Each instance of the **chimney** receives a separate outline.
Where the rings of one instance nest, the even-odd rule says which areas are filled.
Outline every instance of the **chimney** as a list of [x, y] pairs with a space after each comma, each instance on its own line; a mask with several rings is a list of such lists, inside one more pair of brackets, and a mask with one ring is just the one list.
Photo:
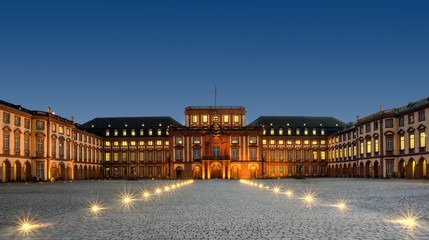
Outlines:
[[383, 110], [382, 105], [380, 105], [379, 111], [382, 112]]
[[48, 106], [47, 110], [49, 114], [51, 111], [51, 107]]
[[72, 121], [74, 121], [74, 116], [71, 116], [70, 119]]

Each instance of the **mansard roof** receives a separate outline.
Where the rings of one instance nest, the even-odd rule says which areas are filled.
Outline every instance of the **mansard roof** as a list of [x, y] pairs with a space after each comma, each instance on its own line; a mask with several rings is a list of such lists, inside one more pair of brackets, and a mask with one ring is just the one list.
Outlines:
[[180, 127], [184, 126], [171, 117], [167, 116], [158, 116], [156, 117], [115, 117], [95, 118], [79, 126], [79, 128], [87, 130], [90, 129], [123, 129], [125, 128], [130, 129], [164, 128], [169, 126]]
[[279, 128], [279, 127], [286, 128], [329, 128], [333, 127], [338, 129], [338, 127], [343, 128], [347, 124], [333, 117], [308, 116], [261, 116], [247, 126], [256, 127], [262, 125], [266, 127], [270, 127]]

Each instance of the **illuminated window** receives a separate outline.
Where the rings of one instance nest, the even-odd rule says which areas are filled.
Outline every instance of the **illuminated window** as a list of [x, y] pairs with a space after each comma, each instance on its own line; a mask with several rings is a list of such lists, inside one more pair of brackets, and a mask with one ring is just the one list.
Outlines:
[[60, 134], [64, 134], [64, 126], [59, 126], [59, 132]]
[[192, 121], [193, 123], [197, 123], [198, 121], [198, 116], [196, 115], [192, 115]]
[[136, 141], [131, 141], [130, 144], [132, 146], [136, 146]]
[[292, 140], [287, 140], [287, 144], [290, 145], [294, 144], [293, 143]]
[[114, 136], [118, 136], [118, 130], [116, 128], [114, 131]]
[[424, 132], [420, 132], [419, 134], [419, 138], [420, 142], [419, 140], [419, 145], [421, 148], [426, 147], [426, 133]]
[[119, 142], [118, 141], [114, 141], [114, 146], [119, 146]]
[[153, 133], [152, 129], [149, 129], [148, 135], [151, 136], [153, 135]]
[[300, 145], [301, 144], [301, 140], [296, 140], [295, 143], [296, 145]]
[[132, 129], [131, 132], [131, 136], [135, 136], [136, 134], [135, 129]]
[[145, 157], [145, 155], [143, 151], [140, 151], [139, 154], [139, 161], [144, 161], [145, 159], [144, 155]]
[[266, 135], [266, 129], [264, 127], [263, 131], [263, 135]]
[[237, 136], [233, 136], [231, 141], [232, 141], [233, 144], [238, 144], [239, 139], [238, 138]]
[[105, 161], [107, 161], [107, 162], [111, 160], [111, 156], [110, 153], [105, 153]]
[[275, 145], [275, 140], [270, 140], [270, 145]]
[[350, 156], [351, 158], [352, 154], [352, 148], [349, 146], [347, 147], [348, 151], [348, 156]]
[[320, 154], [320, 159], [322, 160], [326, 160], [326, 151], [321, 151]]
[[158, 141], [160, 140], [156, 141], [156, 145], [159, 146], [163, 145], [162, 144], [162, 141]]
[[123, 129], [122, 134], [124, 136], [128, 135], [127, 134], [127, 130], [125, 129]]
[[140, 136], [143, 136], [144, 134], [144, 129], [140, 129]]
[[325, 130], [323, 129], [321, 129], [321, 135], [325, 135]]
[[114, 152], [113, 156], [113, 160], [116, 161], [120, 160], [119, 159], [119, 153], [118, 152]]
[[153, 146], [153, 141], [148, 141], [148, 146]]
[[162, 130], [160, 129], [157, 130], [157, 135], [160, 136], [162, 135]]
[[317, 130], [314, 128], [313, 127], [312, 134], [313, 135], [317, 135]]
[[52, 127], [51, 125], [52, 132], [56, 132], [56, 124], [52, 124]]
[[127, 152], [122, 152], [122, 161], [127, 161]]
[[353, 156], [356, 157], [357, 155], [357, 146], [355, 145], [353, 145]]
[[239, 123], [240, 121], [239, 115], [234, 115], [234, 123]]
[[275, 132], [274, 128], [271, 128], [270, 131], [270, 135], [274, 135], [275, 133]]
[[279, 135], [283, 135], [283, 128], [279, 128]]
[[308, 135], [308, 129], [306, 127], [304, 130], [304, 135]]
[[111, 142], [110, 141], [106, 141], [105, 144], [106, 147], [110, 147], [111, 146]]
[[128, 145], [127, 141], [122, 141], [121, 145], [124, 147], [126, 147]]
[[371, 153], [372, 149], [371, 150], [372, 141], [371, 140], [367, 140], [367, 153]]
[[360, 154], [363, 154], [364, 152], [364, 145], [363, 141], [361, 142], [360, 143]]
[[278, 143], [279, 145], [283, 145], [284, 144], [284, 140], [279, 140]]
[[313, 140], [312, 143], [312, 145], [317, 145], [318, 144], [317, 140]]
[[409, 139], [410, 143], [409, 142], [410, 149], [414, 149], [415, 147], [415, 137], [414, 133], [412, 133], [409, 135]]
[[144, 141], [139, 141], [139, 146], [144, 146]]
[[105, 135], [105, 136], [109, 137], [107, 136], [110, 136], [110, 131], [108, 130], [106, 130]]
[[290, 128], [287, 129], [287, 134], [290, 135], [292, 134], [292, 129]]
[[374, 142], [374, 150], [377, 154], [379, 151], [379, 139], [375, 139]]
[[405, 136], [400, 136], [400, 150], [404, 150], [405, 148]]
[[321, 140], [320, 143], [321, 144], [326, 144], [326, 141], [325, 140]]
[[253, 136], [251, 136], [249, 140], [249, 143], [252, 144], [256, 144], [257, 142], [257, 137]]
[[70, 136], [70, 129], [68, 127], [66, 130], [66, 135], [69, 136]]
[[229, 115], [224, 115], [223, 118], [224, 122], [227, 123], [229, 122]]
[[196, 137], [193, 137], [194, 144], [200, 144], [201, 142], [201, 140], [199, 136], [194, 136]]
[[309, 144], [309, 140], [304, 140], [304, 144], [307, 145]]
[[208, 121], [208, 116], [207, 115], [203, 115], [202, 117], [203, 123], [207, 123]]
[[169, 134], [169, 129], [167, 127], [166, 132], [167, 137]]
[[165, 141], [165, 146], [169, 146], [169, 141]]
[[296, 130], [296, 135], [300, 135], [300, 129], [298, 127]]
[[268, 144], [267, 143], [267, 142], [264, 138], [262, 141], [263, 146], [264, 145]]

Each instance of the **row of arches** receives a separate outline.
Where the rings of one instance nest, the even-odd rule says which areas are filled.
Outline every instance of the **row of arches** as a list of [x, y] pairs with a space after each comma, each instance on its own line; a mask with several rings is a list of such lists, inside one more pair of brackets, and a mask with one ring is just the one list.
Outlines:
[[72, 167], [71, 163], [67, 163], [61, 162], [60, 163], [54, 162], [50, 163], [48, 179], [45, 180], [44, 173], [38, 174], [33, 174], [31, 162], [28, 160], [23, 163], [21, 161], [17, 160], [13, 163], [8, 160], [4, 160], [1, 165], [1, 182], [19, 182], [23, 181], [46, 180], [79, 180], [101, 178], [102, 176], [102, 166], [95, 166], [79, 164], [76, 164]]
[[427, 163], [426, 159], [422, 158], [417, 161], [412, 158], [408, 160], [400, 159], [396, 167], [392, 165], [390, 170], [389, 167], [386, 167], [386, 173], [387, 174], [383, 175], [383, 171], [378, 160], [372, 161], [369, 160], [365, 162], [361, 161], [359, 164], [355, 162], [353, 163], [347, 163], [331, 165], [328, 168], [328, 176], [335, 177], [359, 177], [374, 178], [391, 177], [395, 177], [413, 179], [427, 178]]
[[[244, 173], [242, 173], [240, 169], [237, 165], [233, 165], [229, 170], [229, 174], [224, 175], [222, 171], [222, 164], [218, 162], [213, 162], [215, 163], [210, 164], [206, 170], [208, 175], [204, 174], [203, 178], [203, 171], [202, 166], [194, 166], [192, 170], [192, 178], [197, 179], [201, 179], [205, 178], [216, 179], [221, 179], [225, 177], [228, 177], [232, 179], [238, 179], [242, 177], [249, 178], [257, 178], [257, 167], [254, 165], [250, 166], [249, 169], [248, 176]], [[175, 174], [175, 179], [179, 179], [186, 178], [184, 168], [181, 166], [176, 167], [174, 172]]]

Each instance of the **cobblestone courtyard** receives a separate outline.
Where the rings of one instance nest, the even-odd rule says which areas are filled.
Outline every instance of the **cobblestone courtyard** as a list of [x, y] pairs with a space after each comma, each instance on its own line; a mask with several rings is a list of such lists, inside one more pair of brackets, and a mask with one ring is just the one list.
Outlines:
[[[182, 187], [152, 196], [146, 202], [142, 197], [142, 189], [149, 189], [153, 194], [156, 187], [171, 186], [182, 181], [78, 181], [72, 182], [0, 184], [0, 239], [429, 239], [429, 182], [425, 180], [311, 179], [298, 180], [294, 179], [258, 180], [252, 181], [270, 187], [269, 189], [246, 185], [239, 181], [229, 180], [213, 180], [197, 181]], [[419, 215], [416, 228], [409, 230], [394, 221], [411, 210]], [[18, 218], [29, 217], [38, 227], [26, 235], [18, 230]], [[310, 207], [303, 205], [301, 197], [302, 193], [310, 190], [317, 193], [315, 204]], [[129, 209], [120, 206], [120, 195], [125, 192], [133, 193], [135, 200]], [[98, 200], [104, 209], [96, 216], [90, 213], [88, 206], [92, 200]], [[348, 208], [343, 212], [332, 206], [340, 198], [348, 200]], [[294, 188], [294, 194], [290, 199], [285, 193], [275, 194], [273, 190], [274, 186], [279, 186], [283, 192], [288, 188]]]

